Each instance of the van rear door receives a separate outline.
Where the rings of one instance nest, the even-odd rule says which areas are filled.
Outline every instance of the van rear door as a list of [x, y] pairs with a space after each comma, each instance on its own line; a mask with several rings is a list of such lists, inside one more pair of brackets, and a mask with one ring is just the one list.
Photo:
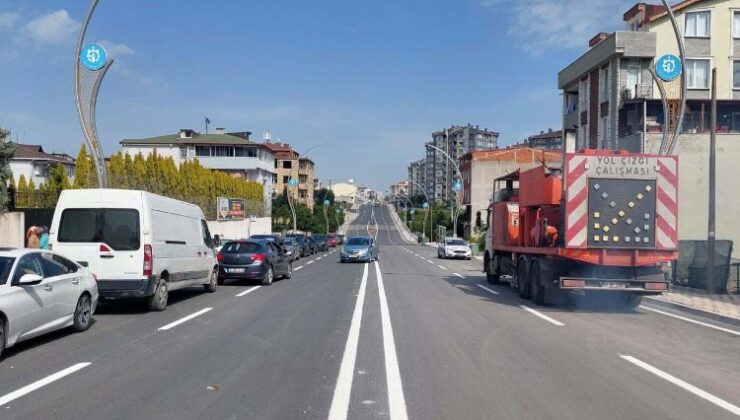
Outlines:
[[142, 215], [137, 209], [129, 208], [66, 208], [61, 215], [57, 237], [58, 249], [89, 269], [99, 280], [136, 281], [137, 285], [119, 285], [124, 289], [139, 289], [138, 285], [143, 278], [143, 249], [141, 238]]

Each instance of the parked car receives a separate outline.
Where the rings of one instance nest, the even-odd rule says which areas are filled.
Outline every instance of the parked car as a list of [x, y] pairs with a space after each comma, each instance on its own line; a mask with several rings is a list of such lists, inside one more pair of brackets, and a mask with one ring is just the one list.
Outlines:
[[271, 240], [277, 242], [278, 244], [282, 244], [282, 239], [280, 235], [272, 234], [258, 234], [256, 235], [252, 235], [248, 238], [250, 239], [259, 240]]
[[308, 244], [310, 251], [310, 255], [315, 255], [318, 251], [318, 244], [314, 236], [308, 236], [307, 239]]
[[295, 239], [291, 238], [285, 238], [283, 242], [283, 246], [284, 246], [287, 253], [290, 257], [292, 261], [298, 260], [301, 256], [301, 251], [302, 247], [300, 245]]
[[340, 262], [359, 261], [369, 262], [374, 261], [379, 261], [379, 257], [380, 251], [377, 242], [372, 237], [366, 236], [357, 236], [355, 237], [348, 237], [340, 252]]
[[246, 240], [230, 242], [224, 245], [217, 257], [219, 262], [218, 283], [222, 284], [228, 279], [241, 279], [260, 280], [262, 285], [271, 285], [274, 279], [285, 278], [289, 279], [292, 275], [292, 261], [282, 248], [273, 241], [269, 240]]
[[286, 234], [286, 238], [291, 238], [296, 241], [299, 247], [300, 253], [299, 257], [304, 257], [308, 256], [312, 254], [312, 249], [306, 235], [301, 233], [291, 233], [287, 235]]
[[345, 235], [343, 234], [337, 234], [337, 238], [338, 240], [337, 245], [343, 245], [345, 240]]
[[317, 252], [328, 251], [329, 248], [327, 240], [327, 235], [321, 234], [314, 234], [313, 237], [316, 243]]
[[450, 237], [445, 237], [438, 245], [438, 258], [458, 258], [470, 260], [472, 257], [472, 251], [469, 245], [463, 239]]
[[90, 326], [98, 301], [98, 287], [92, 274], [78, 264], [56, 253], [46, 251], [23, 249], [0, 249], [0, 311], [5, 319], [0, 321], [0, 357], [5, 349], [21, 341], [60, 329], [70, 327], [75, 331], [86, 331]]
[[328, 247], [332, 248], [336, 247], [339, 243], [339, 238], [337, 234], [332, 233], [327, 236], [327, 243]]
[[201, 209], [195, 205], [142, 191], [109, 189], [63, 190], [57, 203], [50, 232], [50, 243], [54, 250], [70, 257], [96, 276], [100, 296], [107, 299], [128, 298], [144, 298], [150, 310], [161, 311], [166, 308], [170, 291], [193, 286], [203, 286], [208, 293], [216, 290], [218, 264], [209, 230]]

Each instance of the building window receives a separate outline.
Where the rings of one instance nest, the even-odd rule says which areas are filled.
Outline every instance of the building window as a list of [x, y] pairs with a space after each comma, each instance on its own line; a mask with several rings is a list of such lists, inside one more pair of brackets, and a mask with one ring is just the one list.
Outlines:
[[733, 61], [733, 88], [736, 89], [740, 89], [740, 61]]
[[292, 169], [292, 161], [288, 160], [284, 160], [282, 163], [283, 170], [284, 169]]
[[195, 150], [196, 152], [196, 156], [199, 157], [210, 157], [211, 155], [211, 148], [208, 146], [196, 146]]
[[690, 89], [709, 89], [709, 60], [686, 60], [686, 73], [687, 87]]
[[213, 146], [211, 152], [211, 156], [216, 157], [233, 157], [234, 155], [234, 148], [230, 146]]
[[740, 38], [740, 11], [735, 11], [733, 14], [733, 27], [732, 31], [733, 35], [733, 38]]
[[180, 157], [183, 158], [187, 158], [187, 147], [181, 147], [180, 150]]
[[283, 180], [282, 183], [286, 185], [289, 183], [289, 176], [283, 176]]
[[710, 37], [710, 11], [701, 11], [699, 12], [694, 12], [686, 13], [685, 24], [685, 37]]
[[609, 71], [608, 67], [602, 69], [600, 73], [600, 81], [599, 79], [600, 85], [600, 102], [604, 102], [609, 100]]

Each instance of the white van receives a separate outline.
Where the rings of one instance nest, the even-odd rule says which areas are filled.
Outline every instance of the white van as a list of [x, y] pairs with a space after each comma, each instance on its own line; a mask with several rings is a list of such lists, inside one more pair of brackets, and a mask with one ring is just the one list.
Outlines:
[[97, 279], [100, 296], [107, 299], [140, 297], [145, 298], [151, 310], [162, 311], [166, 308], [169, 291], [202, 284], [207, 292], [214, 292], [217, 284], [218, 263], [212, 248], [212, 241], [203, 213], [198, 206], [143, 191], [108, 189], [63, 190], [58, 201], [50, 230], [50, 243], [54, 250], [68, 256], [89, 269]]

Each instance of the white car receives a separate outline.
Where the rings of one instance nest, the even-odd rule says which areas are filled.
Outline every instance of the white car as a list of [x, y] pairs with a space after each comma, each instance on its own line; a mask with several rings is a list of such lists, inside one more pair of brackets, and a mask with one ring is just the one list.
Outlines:
[[52, 252], [27, 249], [0, 249], [0, 357], [5, 348], [11, 347], [18, 342], [60, 329], [70, 327], [75, 331], [84, 331], [89, 328], [98, 302], [98, 292], [95, 278], [85, 269], [73, 261]]
[[438, 244], [438, 258], [463, 258], [469, 260], [472, 258], [472, 251], [469, 245], [463, 239], [448, 237]]

